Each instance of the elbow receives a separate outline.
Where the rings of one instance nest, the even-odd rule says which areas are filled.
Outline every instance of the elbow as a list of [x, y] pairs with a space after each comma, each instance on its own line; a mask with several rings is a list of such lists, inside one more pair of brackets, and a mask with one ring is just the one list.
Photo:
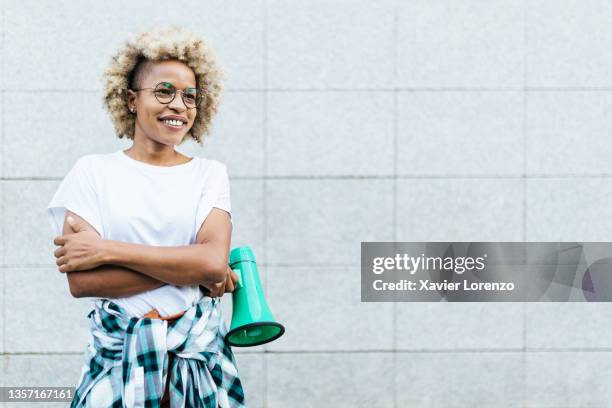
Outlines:
[[82, 285], [76, 278], [73, 273], [68, 272], [67, 275], [69, 287], [70, 294], [75, 298], [81, 298], [86, 296], [83, 289]]
[[75, 285], [69, 285], [70, 294], [75, 298], [80, 298], [84, 297], [83, 293], [82, 293], [80, 288], [79, 288]]
[[201, 279], [201, 281], [212, 284], [217, 284], [222, 282], [226, 279], [228, 267], [227, 262], [218, 261], [220, 262], [216, 262], [212, 265], [209, 263], [204, 269], [203, 275], [204, 275]]

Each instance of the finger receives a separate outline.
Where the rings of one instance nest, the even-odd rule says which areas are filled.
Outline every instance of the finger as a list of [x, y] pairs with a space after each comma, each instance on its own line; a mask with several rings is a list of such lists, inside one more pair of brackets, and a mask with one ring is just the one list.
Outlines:
[[219, 290], [219, 297], [222, 297], [224, 295], [226, 287], [227, 277], [226, 280], [223, 282], [222, 283]]
[[229, 264], [226, 269], [226, 278], [229, 277], [231, 277], [232, 270], [229, 266]]
[[234, 284], [230, 274], [226, 280], [226, 282], [225, 291], [230, 293], [234, 291]]
[[225, 279], [221, 283], [219, 293], [219, 297], [223, 296], [225, 293], [226, 288], [227, 290], [227, 282], [229, 279], [229, 275], [225, 275]]
[[55, 240], [53, 241], [55, 245], [64, 245], [66, 241], [66, 240], [63, 235], [61, 236], [59, 236], [53, 239]]
[[61, 247], [54, 251], [54, 255], [57, 259], [58, 258], [64, 255], [66, 251], [66, 248], [63, 246], [61, 246]]
[[64, 256], [62, 256], [56, 260], [56, 265], [60, 266], [64, 264], [68, 263], [68, 258]]
[[235, 286], [231, 279], [229, 279], [228, 282], [228, 284], [226, 288], [226, 292], [231, 293], [233, 293], [235, 290]]
[[77, 232], [76, 229], [75, 224], [75, 220], [70, 216], [68, 216], [67, 219], [68, 224], [69, 224], [73, 231]]
[[212, 291], [214, 295], [213, 297], [219, 297], [220, 295], [221, 285], [224, 285], [224, 282], [222, 282], [214, 285], [214, 289]]
[[237, 274], [232, 270], [230, 273], [231, 279], [234, 285], [235, 286], [238, 282], [239, 279]]
[[80, 232], [85, 229], [86, 229], [85, 225], [83, 224], [79, 221], [70, 216], [68, 216], [67, 219], [68, 224], [69, 224], [74, 232]]
[[68, 272], [70, 271], [69, 264], [65, 263], [67, 264], [62, 264], [58, 269], [59, 271], [63, 273]]

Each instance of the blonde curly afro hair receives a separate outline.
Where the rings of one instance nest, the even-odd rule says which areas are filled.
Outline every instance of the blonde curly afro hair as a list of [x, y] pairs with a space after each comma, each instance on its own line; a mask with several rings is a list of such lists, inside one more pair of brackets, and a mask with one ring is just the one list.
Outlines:
[[126, 137], [133, 140], [135, 128], [135, 116], [129, 110], [127, 102], [127, 90], [137, 87], [145, 76], [152, 62], [164, 60], [180, 60], [192, 69], [196, 78], [196, 86], [202, 93], [202, 100], [197, 109], [196, 117], [193, 125], [183, 140], [190, 137], [202, 145], [204, 135], [208, 135], [211, 129], [211, 122], [218, 109], [221, 97], [223, 73], [215, 60], [214, 52], [208, 42], [179, 26], [174, 26], [167, 28], [155, 28], [139, 33], [134, 40], [128, 40], [114, 56], [103, 76], [105, 81], [103, 104], [110, 114], [118, 138]]

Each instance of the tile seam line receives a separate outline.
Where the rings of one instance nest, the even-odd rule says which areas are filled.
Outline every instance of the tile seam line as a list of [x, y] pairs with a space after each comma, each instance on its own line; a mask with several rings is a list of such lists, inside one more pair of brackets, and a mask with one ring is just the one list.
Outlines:
[[[612, 92], [612, 87], [514, 87], [510, 88], [498, 87], [479, 88], [475, 87], [382, 87], [380, 88], [243, 88], [225, 89], [224, 92], [232, 93], [251, 92], [327, 92], [385, 92], [389, 93], [396, 92], [521, 92], [589, 92], [593, 91], [600, 92]], [[10, 89], [2, 88], [0, 93], [69, 93], [101, 93], [103, 89], [56, 89], [52, 88], [46, 89]]]
[[[523, 178], [522, 183], [523, 197], [523, 221], [522, 230], [523, 241], [527, 242], [527, 175], [529, 166], [527, 162], [528, 158], [527, 137], [527, 97], [528, 93], [527, 88], [528, 84], [527, 69], [527, 0], [523, 0], [522, 4], [523, 8], [522, 13], [523, 25], [522, 29], [523, 53], [523, 91], [522, 98], [521, 127], [523, 150]], [[522, 301], [522, 314], [521, 337], [522, 346], [523, 350], [521, 354], [521, 404], [523, 408], [526, 406], [527, 392], [527, 363], [526, 358], [527, 336], [527, 326], [526, 322], [527, 316], [527, 304]]]
[[[393, 240], [397, 242], [398, 236], [398, 196], [397, 192], [398, 182], [398, 142], [399, 138], [398, 131], [398, 117], [399, 113], [398, 102], [398, 65], [399, 61], [398, 56], [398, 24], [399, 2], [396, 0], [393, 3], [393, 31], [392, 35], [393, 41], [392, 47], [393, 51], [393, 91], [392, 95], [393, 111], [393, 144], [394, 148], [393, 157]], [[397, 354], [397, 335], [398, 329], [397, 306], [396, 302], [392, 303], [392, 348], [393, 352], [392, 365], [392, 403], [394, 408], [398, 407], [398, 364], [395, 357]]]
[[[326, 263], [314, 264], [295, 262], [297, 263], [267, 263], [261, 262], [260, 265], [267, 267], [298, 267], [311, 268], [315, 267], [324, 268], [339, 268], [360, 266], [360, 263], [352, 263], [348, 264], [344, 263]], [[58, 266], [54, 264], [36, 263], [23, 263], [21, 264], [4, 264], [0, 265], [0, 268], [38, 268], [54, 267]]]
[[[5, 163], [4, 159], [5, 145], [4, 147], [5, 135], [4, 109], [5, 96], [3, 92], [0, 96], [0, 131], [1, 155], [0, 160], [2, 161], [0, 175], [3, 177], [5, 173]], [[2, 339], [2, 351], [6, 351], [6, 279], [5, 272], [3, 269], [2, 274], [2, 301], [0, 315], [2, 318], [2, 329], [1, 333]], [[0, 49], [4, 54], [5, 37], [6, 23], [5, 25], [6, 15], [6, 8], [3, 1], [1, 20], [2, 24], [1, 30]], [[0, 184], [0, 198], [2, 201], [0, 209], [0, 216], [5, 220], [5, 196], [4, 198], [5, 189], [4, 183]], [[5, 239], [5, 224], [3, 221], [2, 226], [2, 252], [1, 261], [3, 265], [6, 262]], [[0, 69], [1, 79], [2, 83], [1, 87], [4, 88], [5, 58], [2, 58]], [[6, 378], [6, 368], [3, 360], [2, 363], [2, 380], [0, 380], [0, 385], [4, 385], [4, 378]]]
[[[518, 347], [514, 348], [486, 349], [481, 348], [469, 349], [397, 349], [377, 349], [331, 350], [270, 350], [264, 351], [242, 352], [234, 353], [238, 355], [271, 354], [377, 354], [393, 354], [397, 353], [408, 354], [478, 354], [511, 353], [522, 354], [523, 352], [530, 353], [612, 353], [612, 348], [578, 348], [527, 348]], [[65, 355], [78, 356], [82, 355], [82, 352], [63, 351], [35, 352], [22, 351], [24, 352], [6, 352], [0, 353], [0, 356], [43, 356], [56, 355], [60, 356]]]
[[[4, 93], [0, 94], [0, 141], [1, 145], [0, 156], [1, 163], [0, 170], [0, 177], [4, 177], [5, 171], [5, 121], [4, 114], [5, 110], [4, 105], [6, 99]], [[3, 353], [6, 349], [6, 275], [3, 269], [1, 278], [2, 286], [2, 298], [0, 314], [2, 320], [1, 341]], [[3, 0], [2, 3], [1, 12], [0, 45], [0, 49], [4, 54], [6, 41], [5, 37], [6, 33], [6, 8]], [[0, 205], [0, 216], [5, 220], [5, 188], [4, 183], [0, 183], [0, 198], [2, 202]], [[3, 222], [1, 228], [2, 236], [1, 240], [2, 250], [1, 260], [2, 264], [6, 264], [5, 236], [5, 222]], [[4, 88], [5, 68], [6, 57], [0, 61], [0, 88]], [[3, 360], [1, 366], [2, 379], [0, 381], [0, 385], [4, 386], [4, 378], [6, 378], [6, 368]]]
[[[261, 91], [263, 98], [263, 105], [262, 109], [263, 119], [262, 127], [263, 137], [263, 178], [261, 182], [263, 189], [263, 201], [262, 205], [263, 227], [263, 244], [265, 260], [268, 261], [268, 196], [267, 191], [268, 155], [268, 67], [267, 59], [268, 59], [268, 7], [269, 5], [267, 0], [262, 0], [262, 39], [263, 44], [262, 51], [262, 77], [263, 90]], [[268, 361], [266, 353], [269, 351], [264, 344], [262, 357], [263, 371], [263, 407], [268, 406]], [[266, 274], [264, 282], [264, 290], [267, 294], [268, 286], [268, 274]]]
[[[443, 180], [468, 179], [501, 179], [505, 180], [542, 179], [605, 179], [612, 178], [612, 174], [551, 174], [515, 175], [485, 175], [481, 174], [475, 175], [431, 175], [398, 175], [378, 176], [374, 175], [370, 176], [331, 175], [327, 176], [275, 176], [253, 177], [231, 177], [231, 180], [251, 181], [266, 180], [331, 180], [394, 180], [398, 179], [405, 180], [420, 180], [439, 179]], [[25, 176], [23, 177], [0, 177], [0, 181], [59, 181], [63, 180], [64, 176], [52, 177]]]

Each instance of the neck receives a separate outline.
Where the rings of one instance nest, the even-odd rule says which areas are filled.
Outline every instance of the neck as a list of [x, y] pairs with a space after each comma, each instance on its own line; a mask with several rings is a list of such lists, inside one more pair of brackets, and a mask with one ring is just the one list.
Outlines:
[[138, 130], [135, 133], [133, 143], [131, 147], [123, 151], [131, 157], [137, 160], [156, 165], [172, 165], [183, 162], [186, 157], [179, 153], [175, 150], [174, 145], [167, 145], [143, 136]]

